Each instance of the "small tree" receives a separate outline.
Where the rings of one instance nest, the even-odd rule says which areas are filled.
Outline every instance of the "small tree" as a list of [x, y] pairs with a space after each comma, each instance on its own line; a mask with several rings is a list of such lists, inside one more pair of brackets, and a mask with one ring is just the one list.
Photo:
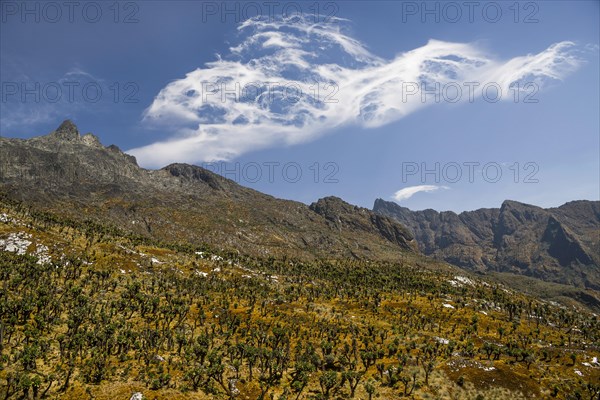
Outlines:
[[572, 360], [572, 365], [575, 365], [577, 357], [576, 353], [571, 353], [570, 356], [571, 362]]
[[354, 399], [356, 389], [361, 379], [363, 374], [355, 371], [346, 371], [342, 373], [342, 384], [347, 381], [351, 394], [350, 392], [350, 397]]
[[369, 397], [369, 400], [372, 400], [372, 396], [375, 394], [376, 390], [376, 388], [373, 380], [371, 378], [370, 380], [366, 382], [364, 386], [367, 393]]
[[325, 398], [329, 398], [329, 394], [332, 388], [336, 386], [338, 382], [338, 377], [336, 371], [326, 371], [320, 376], [319, 381], [322, 393]]

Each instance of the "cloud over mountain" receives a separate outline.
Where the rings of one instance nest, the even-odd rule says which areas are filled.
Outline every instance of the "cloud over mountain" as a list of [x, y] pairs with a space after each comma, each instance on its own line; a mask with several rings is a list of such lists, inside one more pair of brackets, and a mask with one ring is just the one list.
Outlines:
[[532, 86], [537, 90], [550, 81], [562, 79], [582, 63], [574, 54], [575, 44], [567, 41], [553, 44], [539, 53], [498, 60], [471, 43], [454, 43], [432, 40], [423, 46], [400, 54], [388, 61], [371, 53], [365, 45], [347, 33], [348, 20], [337, 18], [315, 23], [312, 19], [295, 17], [291, 20], [249, 19], [238, 26], [240, 43], [229, 49], [230, 53], [170, 83], [159, 92], [145, 112], [144, 121], [167, 128], [172, 138], [129, 150], [145, 166], [160, 166], [173, 162], [192, 162], [230, 160], [244, 153], [270, 147], [291, 145], [312, 140], [337, 128], [350, 124], [371, 128], [388, 124], [431, 104], [450, 102], [513, 100], [515, 91], [529, 93]]

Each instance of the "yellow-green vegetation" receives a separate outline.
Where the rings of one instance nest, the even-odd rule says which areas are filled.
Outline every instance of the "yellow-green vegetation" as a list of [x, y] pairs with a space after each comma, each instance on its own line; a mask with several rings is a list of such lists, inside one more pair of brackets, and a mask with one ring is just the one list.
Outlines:
[[465, 399], [598, 398], [600, 390], [600, 321], [588, 312], [540, 301], [499, 286], [457, 274], [455, 269], [415, 256], [406, 256], [403, 262], [334, 261], [304, 262], [286, 258], [259, 258], [182, 244], [154, 242], [93, 223], [74, 222], [48, 214], [37, 213], [16, 205], [0, 204], [0, 265], [0, 398], [128, 399], [137, 391], [147, 399], [395, 399], [404, 397], [419, 399]]

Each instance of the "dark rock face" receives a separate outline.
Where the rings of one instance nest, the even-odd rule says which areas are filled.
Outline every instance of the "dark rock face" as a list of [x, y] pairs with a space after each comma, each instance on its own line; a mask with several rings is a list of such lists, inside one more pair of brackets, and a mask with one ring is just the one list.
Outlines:
[[513, 201], [505, 201], [499, 209], [482, 209], [458, 214], [451, 212], [437, 212], [432, 210], [412, 211], [395, 203], [377, 199], [374, 206], [374, 212], [394, 218], [408, 228], [414, 235], [419, 247], [424, 253], [470, 270], [508, 272], [527, 275], [548, 281], [573, 285], [584, 288], [600, 290], [600, 201], [574, 201], [557, 208], [546, 209]]
[[373, 234], [382, 236], [393, 244], [405, 249], [413, 249], [415, 245], [412, 236], [408, 230], [388, 217], [378, 215], [367, 209], [351, 205], [336, 197], [326, 197], [310, 205], [310, 209], [325, 218], [331, 226], [339, 230], [349, 229], [349, 230], [369, 232]]
[[63, 141], [76, 142], [80, 140], [80, 135], [78, 129], [75, 125], [71, 120], [65, 120], [57, 129], [57, 130], [53, 132], [53, 136], [58, 140]]
[[561, 266], [567, 267], [572, 263], [576, 262], [585, 265], [589, 265], [594, 263], [590, 254], [586, 253], [582, 246], [573, 233], [567, 231], [568, 228], [562, 225], [554, 216], [550, 216], [545, 230], [542, 237], [542, 241], [546, 243], [548, 247], [547, 252], [553, 257], [558, 260]]
[[215, 190], [226, 190], [228, 186], [226, 181], [221, 177], [203, 168], [186, 164], [172, 164], [162, 168], [175, 177], [180, 177], [190, 182], [199, 182], [207, 184], [211, 188]]
[[356, 257], [377, 259], [398, 260], [400, 253], [414, 253], [414, 242], [407, 230], [394, 220], [380, 216], [369, 210], [352, 206], [338, 199], [331, 201], [324, 199], [316, 203], [325, 205], [321, 208], [310, 208], [302, 203], [277, 199], [247, 188], [200, 167], [183, 164], [172, 164], [159, 170], [146, 170], [139, 167], [134, 158], [113, 145], [104, 147], [93, 134], [80, 135], [76, 126], [70, 121], [64, 121], [57, 130], [47, 135], [27, 140], [0, 138], [0, 193], [36, 207], [64, 214], [72, 218], [89, 218], [112, 224], [131, 231], [169, 241], [206, 242], [223, 248], [235, 248], [251, 254], [285, 254], [292, 257], [307, 258], [321, 257], [338, 258]]

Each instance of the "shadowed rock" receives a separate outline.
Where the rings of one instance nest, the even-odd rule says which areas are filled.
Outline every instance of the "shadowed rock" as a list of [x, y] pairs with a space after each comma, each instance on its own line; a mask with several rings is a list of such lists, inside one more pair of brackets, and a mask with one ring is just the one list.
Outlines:
[[457, 214], [453, 212], [439, 212], [432, 210], [412, 211], [395, 203], [377, 199], [374, 205], [374, 212], [394, 218], [413, 233], [420, 248], [424, 253], [471, 270], [508, 272], [527, 275], [549, 281], [600, 290], [600, 201], [574, 201], [557, 208], [543, 209], [539, 207], [508, 200], [498, 209], [483, 209]]

